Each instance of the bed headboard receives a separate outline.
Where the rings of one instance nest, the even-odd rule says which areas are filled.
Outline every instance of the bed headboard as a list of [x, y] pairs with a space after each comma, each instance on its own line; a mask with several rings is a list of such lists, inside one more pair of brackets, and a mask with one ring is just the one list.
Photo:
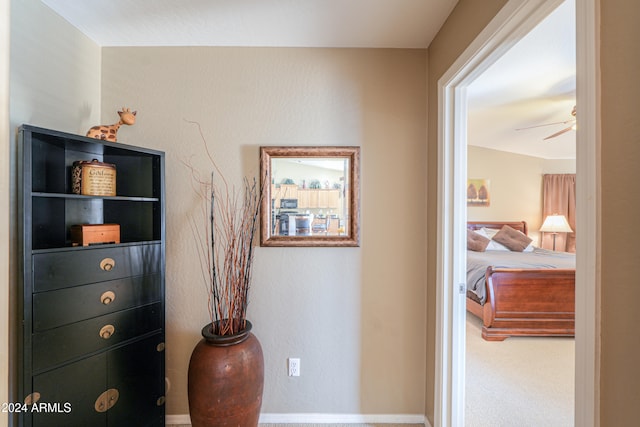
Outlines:
[[467, 224], [467, 228], [474, 230], [485, 228], [499, 229], [503, 227], [501, 226], [507, 225], [517, 230], [522, 232], [526, 235], [528, 235], [528, 230], [526, 221], [510, 221], [503, 222], [495, 221], [483, 221], [479, 222], [473, 221], [468, 221]]

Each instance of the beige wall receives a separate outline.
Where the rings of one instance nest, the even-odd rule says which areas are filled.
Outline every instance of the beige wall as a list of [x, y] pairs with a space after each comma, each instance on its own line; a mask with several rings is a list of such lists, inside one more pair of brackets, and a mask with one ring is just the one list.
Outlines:
[[100, 73], [101, 51], [97, 45], [40, 2], [36, 0], [13, 0], [11, 6], [11, 65], [10, 117], [12, 129], [24, 123], [76, 133], [84, 134], [88, 128], [94, 125], [99, 117], [100, 97]]
[[[7, 208], [10, 204], [10, 151], [9, 100], [9, 58], [10, 36], [9, 29], [10, 5], [9, 0], [0, 0], [0, 172], [0, 206], [4, 207], [0, 212], [0, 402], [10, 402], [9, 387], [9, 351], [9, 319], [10, 301], [8, 297], [9, 293], [10, 257], [10, 216]], [[8, 423], [8, 414], [2, 413], [0, 417], [0, 427], [6, 427]]]
[[640, 97], [640, 85], [633, 83], [640, 74], [640, 58], [636, 44], [640, 38], [640, 3], [621, 0], [600, 1], [601, 13], [601, 89], [602, 93], [601, 204], [602, 259], [601, 268], [601, 399], [600, 403], [601, 425], [632, 426], [638, 423], [637, 407], [640, 400], [640, 369], [637, 364], [640, 346], [636, 324], [640, 294], [638, 276], [640, 272], [639, 253], [636, 236], [640, 233], [640, 200], [637, 185], [640, 179], [640, 121], [637, 114]]
[[[425, 192], [426, 60], [425, 50], [345, 49], [203, 48], [104, 48], [103, 53], [102, 105], [103, 121], [112, 120], [122, 104], [138, 110], [136, 126], [120, 129], [121, 140], [166, 151], [167, 191], [167, 375], [171, 383], [167, 404], [167, 414], [187, 414], [186, 372], [191, 351], [200, 338], [199, 331], [208, 320], [188, 219], [195, 202], [188, 171], [182, 162], [192, 157], [205, 174], [210, 167], [202, 161], [203, 147], [195, 127], [184, 120], [199, 121], [217, 161], [229, 179], [238, 183], [243, 174], [257, 174], [260, 145], [361, 145], [362, 219], [361, 248], [257, 248], [249, 317], [264, 349], [266, 373], [263, 413], [355, 413], [422, 414], [424, 405], [425, 313], [425, 247], [424, 196]], [[301, 357], [301, 377], [287, 378], [286, 358]]]
[[427, 320], [426, 399], [425, 406], [428, 420], [433, 424], [434, 410], [436, 314], [436, 265], [437, 247], [436, 242], [437, 228], [437, 204], [438, 158], [437, 154], [438, 116], [437, 83], [440, 78], [508, 0], [460, 0], [429, 47], [428, 52], [428, 108], [429, 112], [428, 123], [428, 156], [427, 168], [428, 196], [427, 203], [428, 233], [427, 288]]
[[475, 146], [469, 146], [467, 151], [468, 159], [467, 177], [472, 178], [490, 179], [491, 202], [489, 207], [467, 207], [467, 217], [469, 221], [506, 221], [523, 220], [527, 222], [530, 236], [534, 239], [534, 244], [540, 245], [540, 236], [539, 229], [542, 223], [543, 175], [549, 173], [575, 173], [575, 160], [553, 160], [504, 152]]

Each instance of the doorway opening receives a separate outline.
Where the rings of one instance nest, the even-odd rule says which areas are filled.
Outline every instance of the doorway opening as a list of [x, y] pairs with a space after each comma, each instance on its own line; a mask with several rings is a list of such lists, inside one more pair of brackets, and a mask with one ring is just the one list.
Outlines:
[[[439, 120], [438, 129], [438, 209], [437, 227], [438, 235], [437, 274], [435, 426], [464, 426], [464, 418], [466, 285], [465, 251], [466, 247], [466, 156], [467, 108], [466, 89], [471, 82], [561, 3], [563, 0], [510, 0], [493, 20], [443, 76], [438, 83]], [[575, 425], [592, 426], [596, 424], [597, 371], [596, 366], [597, 352], [596, 330], [598, 322], [596, 302], [596, 267], [597, 263], [596, 238], [598, 227], [597, 207], [598, 199], [596, 170], [597, 166], [596, 152], [598, 133], [597, 103], [599, 99], [596, 75], [596, 0], [585, 0], [577, 4], [577, 107], [583, 121], [577, 134], [576, 170], [578, 178], [577, 211], [577, 232], [581, 236], [577, 249], [576, 288], [576, 326]]]
[[[551, 234], [539, 232], [548, 210], [566, 215], [575, 230], [575, 133], [567, 122], [575, 105], [575, 0], [565, 0], [467, 87], [468, 110], [467, 161], [467, 221], [486, 224], [475, 233], [488, 237], [506, 221], [525, 221], [510, 227], [524, 226], [531, 243], [522, 253], [505, 253], [506, 247], [492, 241], [483, 252], [466, 251], [468, 266], [491, 261], [504, 268], [518, 261], [530, 266], [541, 261], [567, 268], [575, 268], [575, 255], [545, 252], [536, 248], [552, 249]], [[550, 425], [570, 427], [574, 425], [575, 346], [573, 337], [557, 336], [514, 337], [501, 342], [491, 341], [499, 335], [528, 334], [498, 315], [495, 322], [500, 326], [483, 331], [482, 305], [471, 303], [485, 297], [484, 280], [472, 274], [475, 279], [467, 279], [467, 306], [465, 352], [465, 426], [513, 424], [518, 425]], [[535, 287], [519, 283], [518, 290], [525, 292], [512, 300], [517, 319], [530, 310], [537, 311], [541, 308], [532, 306], [553, 292], [555, 302], [571, 298], [571, 306], [545, 306], [544, 312], [532, 315], [550, 317], [552, 312], [573, 311], [573, 274], [568, 284], [565, 276], [554, 277], [541, 295], [534, 294]], [[499, 303], [506, 295], [501, 291], [484, 304], [501, 311]], [[560, 234], [559, 251], [576, 252], [572, 244], [564, 244], [566, 234]], [[535, 327], [541, 335], [567, 333], [561, 330], [541, 332], [541, 322]], [[573, 322], [547, 321], [546, 325], [556, 324], [573, 329]], [[548, 136], [566, 128], [570, 130], [545, 140]], [[477, 274], [484, 276], [487, 267], [481, 267]]]

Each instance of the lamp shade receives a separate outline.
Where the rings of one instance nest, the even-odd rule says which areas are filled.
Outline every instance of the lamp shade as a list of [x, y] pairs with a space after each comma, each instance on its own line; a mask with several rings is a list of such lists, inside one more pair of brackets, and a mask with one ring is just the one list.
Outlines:
[[563, 232], [573, 232], [565, 216], [561, 215], [553, 214], [555, 215], [548, 215], [544, 221], [539, 231], [546, 232], [556, 233]]

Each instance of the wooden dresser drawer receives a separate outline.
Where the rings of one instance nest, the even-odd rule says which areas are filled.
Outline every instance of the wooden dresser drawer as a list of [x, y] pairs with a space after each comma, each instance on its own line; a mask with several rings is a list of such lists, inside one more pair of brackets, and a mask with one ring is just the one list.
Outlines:
[[160, 274], [155, 274], [114, 280], [38, 293], [33, 295], [33, 331], [38, 332], [114, 312], [161, 301], [162, 297], [162, 278]]
[[140, 335], [156, 330], [160, 330], [163, 326], [162, 303], [156, 303], [145, 306], [109, 314], [38, 333], [33, 334], [33, 371], [39, 371], [90, 353], [102, 350]]
[[162, 271], [161, 258], [161, 244], [144, 244], [129, 246], [116, 246], [105, 248], [85, 248], [73, 250], [38, 253], [33, 256], [34, 292], [39, 292], [128, 277], [155, 273]]

